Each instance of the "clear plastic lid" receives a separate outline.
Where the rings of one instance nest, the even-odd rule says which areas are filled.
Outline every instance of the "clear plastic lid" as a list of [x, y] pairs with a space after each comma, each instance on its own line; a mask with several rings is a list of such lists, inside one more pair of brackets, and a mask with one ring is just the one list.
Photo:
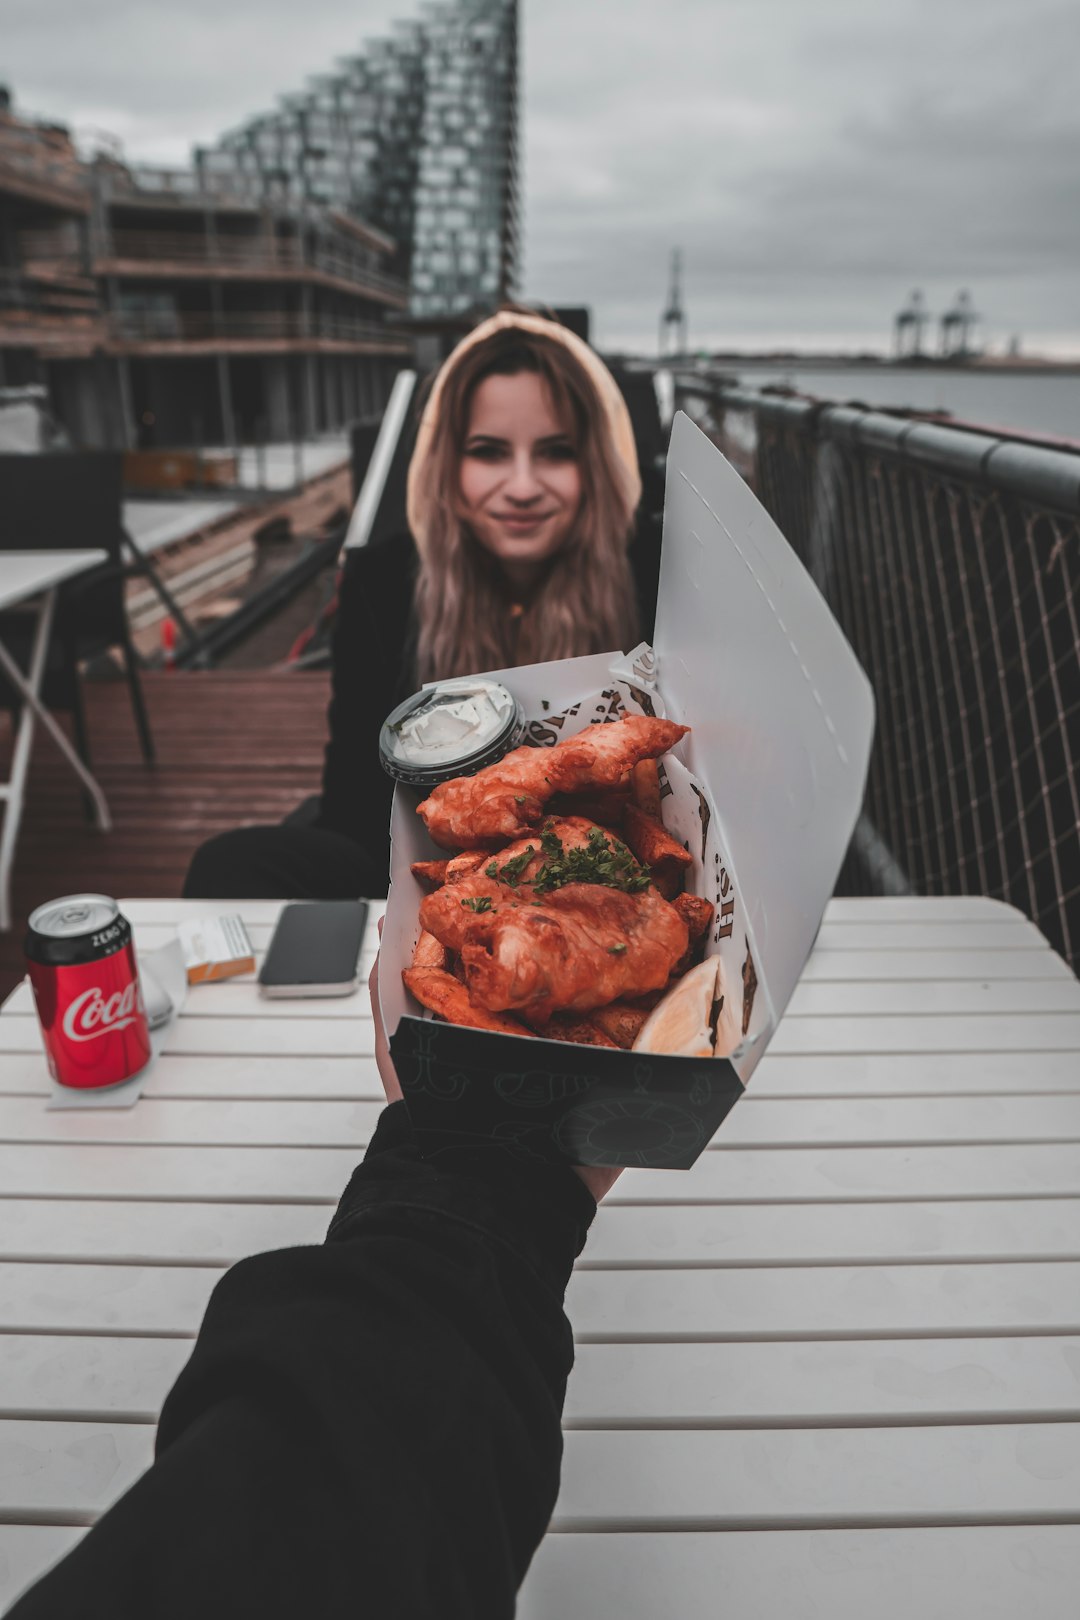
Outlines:
[[383, 768], [393, 779], [420, 787], [429, 787], [457, 776], [472, 774], [502, 757], [519, 743], [525, 726], [520, 705], [504, 685], [487, 677], [470, 676], [444, 681], [423, 689], [398, 706], [386, 719], [380, 733], [380, 760]]

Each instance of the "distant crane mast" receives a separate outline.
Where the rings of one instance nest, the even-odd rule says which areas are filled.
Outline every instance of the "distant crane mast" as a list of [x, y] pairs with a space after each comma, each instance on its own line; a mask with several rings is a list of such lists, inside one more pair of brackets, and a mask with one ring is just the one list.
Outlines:
[[[682, 276], [682, 251], [677, 249], [672, 252], [671, 271], [671, 281], [667, 304], [661, 318], [659, 348], [661, 358], [668, 354], [686, 355], [688, 344], [686, 315], [682, 300], [681, 280]], [[674, 348], [669, 347], [670, 339], [674, 339]]]

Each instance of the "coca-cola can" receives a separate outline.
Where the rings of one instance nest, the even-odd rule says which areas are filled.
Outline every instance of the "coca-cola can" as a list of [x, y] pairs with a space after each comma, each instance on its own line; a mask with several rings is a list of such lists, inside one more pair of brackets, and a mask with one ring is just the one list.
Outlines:
[[130, 925], [113, 899], [93, 893], [63, 897], [39, 907], [30, 915], [25, 947], [29, 973], [50, 1072], [59, 1085], [83, 1089], [113, 1086], [139, 1073], [152, 1055]]

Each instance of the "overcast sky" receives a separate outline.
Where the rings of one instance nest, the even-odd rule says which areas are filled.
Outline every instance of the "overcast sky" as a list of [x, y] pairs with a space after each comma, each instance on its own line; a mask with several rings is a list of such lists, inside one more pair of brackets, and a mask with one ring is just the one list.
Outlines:
[[[716, 0], [523, 0], [524, 293], [551, 303], [589, 303], [600, 343], [653, 349], [667, 286], [670, 250], [682, 247], [691, 341], [696, 345], [886, 347], [893, 314], [917, 285], [936, 314], [969, 286], [994, 346], [1022, 334], [1025, 349], [1080, 355], [1080, 99], [1075, 90], [1080, 11], [1072, 0]], [[130, 158], [171, 163], [255, 112], [416, 9], [411, 0], [55, 0], [0, 0], [0, 72], [24, 109], [119, 136]]]

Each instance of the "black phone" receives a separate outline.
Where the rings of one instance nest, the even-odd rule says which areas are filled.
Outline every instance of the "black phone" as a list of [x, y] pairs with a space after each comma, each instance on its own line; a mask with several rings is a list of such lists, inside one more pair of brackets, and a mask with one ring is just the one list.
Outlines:
[[366, 901], [323, 901], [287, 904], [281, 911], [257, 980], [264, 995], [272, 997], [326, 997], [353, 993], [358, 986], [359, 964], [368, 910]]

